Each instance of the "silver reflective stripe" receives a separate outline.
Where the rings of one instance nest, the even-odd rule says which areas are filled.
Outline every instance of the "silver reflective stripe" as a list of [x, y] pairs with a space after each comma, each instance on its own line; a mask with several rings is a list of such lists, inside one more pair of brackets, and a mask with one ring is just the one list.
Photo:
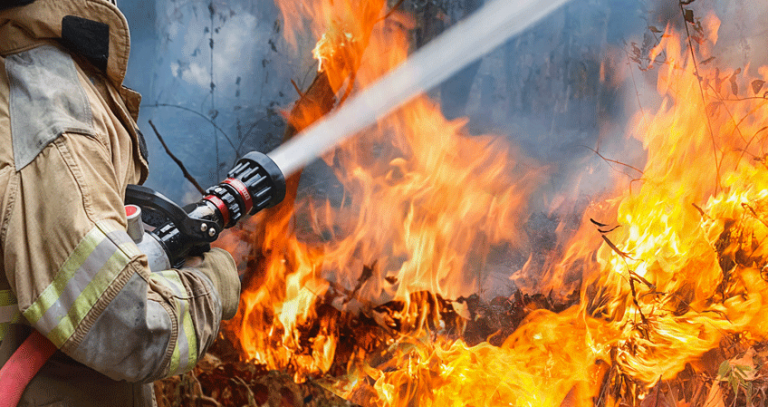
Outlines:
[[[110, 239], [103, 239], [93, 250], [67, 283], [61, 292], [57, 301], [50, 306], [36, 325], [45, 335], [54, 329], [67, 315], [70, 309], [83, 292], [91, 283], [99, 273], [113, 275], [121, 270], [104, 270], [107, 265], [118, 250], [118, 246], [113, 243]], [[108, 278], [108, 276], [104, 276], [101, 278]]]
[[126, 231], [120, 230], [110, 232], [106, 234], [109, 239], [113, 241], [116, 245], [120, 246], [133, 244], [135, 245], [134, 241], [129, 236]]
[[132, 259], [140, 254], [138, 249], [123, 230], [121, 225], [113, 221], [100, 221], [88, 232], [61, 267], [52, 282], [24, 312], [24, 317], [57, 346], [62, 347], [104, 292]]

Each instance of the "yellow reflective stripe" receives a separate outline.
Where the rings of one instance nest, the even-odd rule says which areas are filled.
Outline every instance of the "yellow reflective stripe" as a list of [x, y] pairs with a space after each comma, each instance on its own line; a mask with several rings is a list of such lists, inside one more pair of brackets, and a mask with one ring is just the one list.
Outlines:
[[4, 338], [10, 325], [13, 323], [17, 323], [21, 322], [21, 313], [18, 308], [18, 303], [15, 295], [12, 290], [0, 290], [0, 342]]
[[15, 324], [23, 322], [22, 321], [22, 316], [21, 312], [17, 309], [15, 313], [9, 322], [6, 322], [0, 323], [0, 341], [1, 343], [8, 330], [11, 324]]
[[197, 339], [193, 321], [190, 311], [189, 295], [177, 271], [173, 270], [168, 270], [156, 273], [153, 273], [151, 277], [157, 282], [171, 288], [174, 292], [178, 315], [177, 314], [178, 333], [177, 342], [172, 353], [169, 371], [171, 375], [180, 374], [190, 370], [196, 365], [198, 357], [198, 350]]
[[97, 246], [107, 236], [97, 227], [93, 227], [81, 241], [62, 266], [52, 282], [41, 294], [37, 299], [24, 313], [25, 318], [33, 325], [39, 321], [45, 311], [49, 309], [59, 298], [62, 291], [75, 273], [90, 255]]
[[172, 355], [169, 368], [169, 376], [172, 376], [178, 374], [177, 372], [179, 367], [180, 361], [180, 355], [181, 353], [180, 348], [178, 345], [178, 340], [177, 343], [172, 354]]
[[184, 310], [182, 318], [182, 323], [184, 328], [183, 332], [186, 336], [188, 351], [187, 365], [183, 370], [186, 371], [191, 370], [196, 365], [198, 356], [197, 339], [193, 321], [189, 311], [190, 305], [187, 300], [187, 305]]
[[157, 282], [170, 288], [174, 293], [176, 297], [181, 298], [186, 298], [189, 296], [184, 285], [183, 284], [177, 271], [173, 270], [166, 270], [164, 271], [152, 273], [151, 277]]
[[87, 233], [58, 272], [53, 281], [24, 313], [24, 317], [57, 346], [61, 347], [69, 338], [107, 288], [111, 285], [115, 278], [139, 252], [119, 223], [112, 221], [103, 221], [97, 223], [92, 230]]
[[77, 298], [67, 313], [65, 318], [61, 319], [58, 325], [49, 332], [47, 336], [57, 347], [61, 347], [74, 332], [77, 327], [112, 282], [118, 273], [130, 262], [130, 258], [120, 251], [116, 251], [105, 264]]
[[[176, 275], [176, 271], [172, 270], [167, 270], [159, 272], [153, 272], [150, 277], [157, 283], [171, 289], [174, 293], [176, 298], [179, 296], [183, 295], [184, 291], [182, 290], [183, 286], [180, 287], [168, 278], [169, 275]], [[169, 368], [169, 376], [176, 375], [179, 368], [181, 356], [181, 350], [179, 345], [179, 341], [183, 327], [178, 321], [177, 317], [177, 340], [172, 353]], [[177, 305], [180, 309], [178, 300], [176, 300]]]
[[17, 304], [18, 302], [15, 295], [12, 290], [0, 290], [0, 306], [5, 306]]

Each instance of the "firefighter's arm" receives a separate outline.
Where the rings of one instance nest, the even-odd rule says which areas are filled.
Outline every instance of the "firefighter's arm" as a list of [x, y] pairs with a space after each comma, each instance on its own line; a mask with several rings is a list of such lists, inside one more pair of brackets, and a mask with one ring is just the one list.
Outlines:
[[120, 184], [109, 149], [102, 138], [77, 134], [63, 134], [42, 151], [35, 160], [20, 171], [8, 219], [5, 243], [5, 270], [14, 270], [9, 279], [24, 318], [65, 353], [80, 362], [116, 380], [148, 381], [189, 371], [216, 337], [221, 319], [233, 316], [239, 297], [239, 281], [232, 257], [223, 250], [214, 250], [206, 254], [198, 267], [151, 273], [144, 256], [125, 232], [126, 221]]

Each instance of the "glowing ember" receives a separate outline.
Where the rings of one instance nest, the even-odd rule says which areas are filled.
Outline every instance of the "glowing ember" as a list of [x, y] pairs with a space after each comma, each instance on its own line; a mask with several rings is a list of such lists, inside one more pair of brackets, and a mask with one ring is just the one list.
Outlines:
[[[631, 189], [621, 180], [611, 198], [591, 206], [560, 259], [551, 259], [545, 271], [528, 266], [511, 277], [520, 285], [562, 289], [564, 279], [577, 282], [579, 303], [562, 312], [532, 311], [501, 347], [484, 343], [470, 347], [457, 338], [462, 324], [449, 324], [442, 317], [449, 300], [476, 293], [481, 282], [472, 265], [483, 264], [493, 244], [518, 247], [528, 198], [543, 179], [547, 170], [491, 136], [471, 137], [464, 134], [464, 121], [448, 121], [426, 96], [409, 104], [372, 130], [325, 158], [345, 188], [341, 203], [321, 202], [308, 198], [298, 203], [296, 216], [310, 224], [315, 237], [302, 239], [282, 233], [295, 215], [288, 211], [270, 219], [259, 247], [251, 249], [264, 255], [254, 267], [260, 276], [242, 296], [239, 325], [230, 327], [237, 335], [245, 358], [273, 369], [291, 369], [297, 380], [325, 374], [334, 364], [339, 343], [340, 310], [359, 312], [387, 331], [387, 338], [367, 339], [363, 331], [343, 364], [346, 371], [327, 386], [365, 405], [398, 406], [514, 405], [519, 406], [589, 406], [604, 386], [622, 388], [627, 397], [642, 398], [657, 381], [670, 379], [725, 340], [765, 341], [768, 249], [762, 244], [768, 236], [768, 182], [762, 97], [745, 97], [733, 88], [748, 92], [756, 79], [768, 82], [768, 68], [761, 69], [762, 78], [749, 78], [745, 72], [696, 72], [685, 38], [668, 29], [652, 56], [665, 55], [666, 63], [657, 63], [659, 94], [665, 98], [655, 115], [639, 114], [629, 127], [648, 153], [641, 180]], [[362, 88], [407, 58], [410, 19], [396, 12], [386, 18], [385, 1], [280, 0], [289, 33], [298, 29], [306, 18], [319, 41], [313, 53], [335, 92], [346, 92], [343, 86]], [[711, 15], [703, 21], [710, 45], [716, 41], [717, 19]], [[706, 42], [696, 48], [701, 60], [710, 57]], [[231, 239], [223, 244], [231, 248], [240, 240]], [[363, 384], [373, 391], [361, 395]], [[379, 307], [397, 302], [401, 307]]]

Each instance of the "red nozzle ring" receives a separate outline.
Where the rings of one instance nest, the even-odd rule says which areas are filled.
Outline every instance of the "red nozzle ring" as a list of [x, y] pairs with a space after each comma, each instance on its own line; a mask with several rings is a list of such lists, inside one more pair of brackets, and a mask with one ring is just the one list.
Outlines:
[[221, 214], [222, 218], [222, 222], [225, 227], [229, 224], [230, 218], [229, 210], [225, 202], [218, 197], [214, 195], [208, 195], [202, 198], [210, 202], [218, 209]]
[[228, 178], [221, 182], [227, 184], [228, 184], [235, 188], [242, 198], [245, 204], [245, 209], [242, 214], [248, 214], [253, 207], [253, 203], [251, 195], [248, 190], [245, 184], [241, 181], [235, 178]]

